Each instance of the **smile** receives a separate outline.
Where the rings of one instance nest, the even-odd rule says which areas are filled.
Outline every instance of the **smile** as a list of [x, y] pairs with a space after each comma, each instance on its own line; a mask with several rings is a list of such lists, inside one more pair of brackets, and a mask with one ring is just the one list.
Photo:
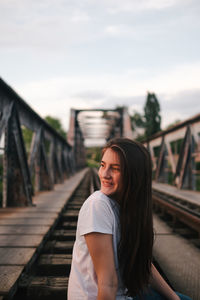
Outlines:
[[102, 182], [103, 186], [108, 187], [112, 186], [114, 184], [107, 182], [104, 181]]

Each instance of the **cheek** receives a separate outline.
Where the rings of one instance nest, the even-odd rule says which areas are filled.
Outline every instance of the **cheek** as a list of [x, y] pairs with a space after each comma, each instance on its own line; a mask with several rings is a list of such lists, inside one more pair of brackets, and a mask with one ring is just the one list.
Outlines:
[[101, 168], [99, 168], [98, 173], [99, 178], [101, 178]]
[[122, 187], [122, 178], [121, 174], [116, 178], [118, 179], [116, 179], [119, 187]]
[[115, 176], [115, 181], [119, 187], [120, 186], [122, 185], [122, 179], [121, 174], [119, 174]]

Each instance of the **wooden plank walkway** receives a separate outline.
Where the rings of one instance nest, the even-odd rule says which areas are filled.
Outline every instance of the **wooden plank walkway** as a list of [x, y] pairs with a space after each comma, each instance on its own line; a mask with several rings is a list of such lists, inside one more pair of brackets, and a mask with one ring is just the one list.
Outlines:
[[181, 198], [179, 199], [185, 200], [199, 206], [200, 208], [200, 193], [199, 191], [185, 190], [182, 189], [182, 190], [179, 189], [174, 186], [168, 185], [168, 184], [153, 182], [153, 189], [158, 190], [156, 191], [162, 192], [166, 194], [170, 195], [174, 197]]
[[56, 185], [53, 191], [42, 192], [33, 198], [33, 202], [35, 206], [29, 207], [5, 208], [0, 208], [0, 300], [2, 295], [12, 295], [15, 291], [19, 277], [23, 270], [29, 268], [36, 257], [38, 249], [40, 248], [45, 240], [50, 229], [54, 224], [58, 216], [87, 171], [87, 169], [84, 169], [68, 179], [64, 183]]
[[194, 300], [200, 300], [200, 250], [196, 247], [189, 241], [175, 233], [172, 230], [169, 226], [156, 215], [154, 215], [154, 220], [155, 240], [154, 244], [153, 255], [174, 288], [176, 290], [191, 297]]

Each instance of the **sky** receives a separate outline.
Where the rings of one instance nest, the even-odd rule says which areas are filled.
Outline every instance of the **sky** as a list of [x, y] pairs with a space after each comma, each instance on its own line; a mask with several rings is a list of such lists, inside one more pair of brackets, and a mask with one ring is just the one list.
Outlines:
[[200, 112], [200, 0], [194, 0], [29, 0], [0, 0], [0, 77], [8, 84], [42, 117], [49, 115], [60, 119], [64, 128], [68, 131], [70, 108], [113, 108], [124, 105], [128, 107], [131, 114], [136, 111], [143, 113], [147, 92], [154, 92], [160, 102], [162, 121], [162, 129], [177, 120], [184, 120], [191, 117]]

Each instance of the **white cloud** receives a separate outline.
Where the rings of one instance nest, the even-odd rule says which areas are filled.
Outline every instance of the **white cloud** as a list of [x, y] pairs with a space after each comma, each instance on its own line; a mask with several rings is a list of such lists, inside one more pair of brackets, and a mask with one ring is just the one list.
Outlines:
[[120, 27], [121, 26], [111, 25], [109, 27], [108, 25], [105, 29], [105, 33], [112, 36], [117, 36], [121, 33], [123, 33], [123, 32]]
[[[43, 116], [48, 114], [56, 116], [62, 119], [63, 125], [68, 128], [70, 108], [89, 108], [100, 107], [112, 108], [118, 105], [127, 105], [133, 110], [142, 111], [146, 96], [146, 91], [152, 91], [156, 93], [161, 103], [161, 108], [163, 112], [164, 127], [168, 123], [172, 122], [172, 119], [182, 119], [191, 116], [187, 114], [195, 114], [198, 108], [197, 105], [193, 106], [192, 103], [199, 103], [198, 92], [199, 88], [200, 68], [200, 63], [174, 67], [170, 72], [165, 72], [152, 78], [148, 79], [138, 78], [136, 70], [133, 72], [129, 71], [122, 74], [114, 74], [87, 76], [75, 76], [55, 78], [50, 80], [36, 81], [25, 84], [17, 85], [17, 90], [22, 96], [37, 112]], [[184, 109], [182, 98], [184, 97], [185, 104], [190, 99], [188, 106], [190, 109]]]
[[120, 0], [104, 0], [103, 2], [106, 7], [106, 4], [109, 8], [108, 11], [112, 14], [123, 12], [135, 12], [133, 13], [140, 12], [150, 10], [162, 10], [171, 7], [173, 7], [181, 3], [182, 5], [185, 3], [190, 2], [190, 0], [139, 0], [141, 1], [135, 0], [124, 0], [123, 2]]
[[190, 90], [194, 89], [199, 88], [200, 68], [200, 61], [197, 61], [197, 62], [189, 64], [184, 64], [176, 66], [172, 69], [166, 72], [164, 72], [157, 77], [150, 80], [148, 85], [147, 88], [150, 89], [156, 90], [159, 92], [169, 91], [169, 93], [175, 93], [178, 91], [184, 90], [186, 89]]
[[[199, 82], [200, 75], [199, 46], [198, 34], [199, 30], [198, 4], [197, 0], [80, 0], [0, 0], [0, 24], [2, 33], [0, 37], [1, 52], [0, 59], [2, 76], [9, 79], [8, 83], [42, 116], [49, 114], [60, 118], [67, 129], [70, 108], [114, 107], [118, 105], [126, 105], [135, 110], [142, 111], [144, 104], [147, 90], [155, 92], [158, 96], [163, 110], [163, 120], [170, 121], [174, 118], [185, 118], [197, 110], [196, 100], [198, 96]], [[191, 106], [187, 105], [187, 99], [191, 99]], [[183, 97], [185, 102], [181, 105]]]
[[82, 12], [78, 11], [76, 12], [71, 16], [70, 20], [74, 23], [80, 23], [78, 24], [88, 23], [91, 19], [87, 13], [86, 12]]
[[91, 19], [87, 10], [82, 10], [81, 5], [76, 5], [70, 1], [66, 1], [66, 3], [60, 0], [57, 1], [53, 0], [50, 2], [45, 0], [37, 1], [27, 0], [15, 1], [9, 0], [7, 1], [0, 2], [0, 20], [1, 30], [6, 33], [0, 35], [0, 41], [1, 47], [7, 48], [13, 46], [20, 48], [39, 48], [40, 50], [45, 49], [49, 51], [67, 46], [74, 42], [78, 43], [87, 38], [88, 32], [90, 28], [89, 26]]

